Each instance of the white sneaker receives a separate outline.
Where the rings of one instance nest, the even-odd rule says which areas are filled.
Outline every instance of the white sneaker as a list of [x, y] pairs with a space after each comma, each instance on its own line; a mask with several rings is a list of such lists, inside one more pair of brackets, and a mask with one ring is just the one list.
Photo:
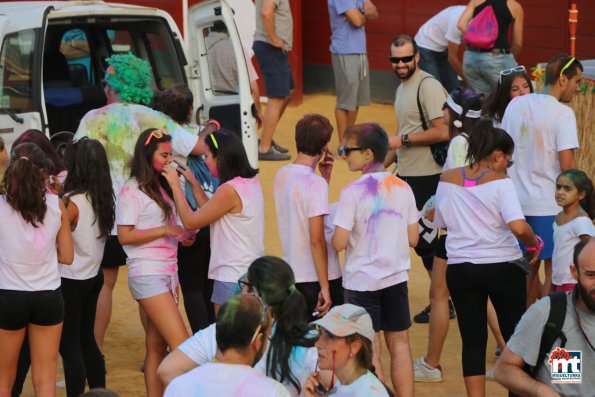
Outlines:
[[432, 367], [426, 362], [424, 356], [415, 361], [414, 366], [414, 381], [419, 382], [424, 382], [435, 383], [443, 381], [441, 369], [439, 367], [435, 368]]

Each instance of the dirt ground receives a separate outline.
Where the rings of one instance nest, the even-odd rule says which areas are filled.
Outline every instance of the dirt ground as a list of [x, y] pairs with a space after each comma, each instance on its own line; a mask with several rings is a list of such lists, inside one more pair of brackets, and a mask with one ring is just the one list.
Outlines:
[[[105, 349], [108, 388], [115, 390], [123, 397], [145, 396], [143, 375], [140, 369], [144, 354], [144, 333], [139, 320], [137, 304], [131, 297], [127, 284], [126, 268], [121, 269], [114, 296], [114, 303], [112, 320], [106, 336]], [[446, 397], [465, 395], [465, 391], [460, 360], [461, 344], [456, 320], [452, 320], [442, 355], [441, 363], [444, 379], [441, 383], [429, 384], [415, 383], [416, 396]], [[328, 117], [334, 125], [334, 97], [326, 95], [305, 96], [302, 106], [288, 108], [274, 137], [278, 143], [291, 149], [290, 153], [295, 157], [294, 132], [295, 123], [306, 113], [320, 113]], [[277, 232], [272, 188], [273, 180], [276, 170], [288, 162], [260, 162], [260, 178], [264, 190], [266, 218], [265, 241], [266, 253], [270, 255], [281, 255], [281, 247]], [[429, 278], [419, 259], [412, 250], [412, 269], [410, 273], [409, 289], [410, 307], [412, 315], [418, 312], [428, 304]], [[376, 122], [382, 125], [389, 135], [395, 134], [396, 123], [393, 105], [373, 104], [361, 109], [357, 122]], [[357, 178], [359, 174], [350, 173], [344, 161], [336, 160], [329, 190], [331, 202], [337, 201], [342, 187]], [[410, 330], [410, 342], [414, 360], [426, 353], [428, 324], [414, 324]], [[507, 396], [506, 391], [495, 382], [487, 381], [486, 396]], [[494, 361], [495, 342], [490, 334], [487, 352], [487, 368], [492, 368]], [[383, 360], [387, 383], [390, 384], [388, 353], [384, 350]], [[32, 387], [28, 378], [23, 397], [33, 396]], [[335, 133], [331, 146], [334, 154], [338, 145]], [[58, 396], [65, 396], [65, 389], [58, 389]], [[64, 379], [59, 371], [58, 378]]]

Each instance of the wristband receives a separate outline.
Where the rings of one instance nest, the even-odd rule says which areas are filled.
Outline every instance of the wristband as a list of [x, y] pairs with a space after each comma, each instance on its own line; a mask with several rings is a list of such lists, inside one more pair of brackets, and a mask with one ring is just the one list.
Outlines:
[[536, 241], [537, 239], [537, 244], [534, 246], [528, 247], [527, 245], [526, 250], [526, 251], [530, 253], [539, 254], [542, 250], [544, 246], [544, 241], [537, 235], [535, 235]]
[[219, 121], [218, 121], [214, 119], [209, 119], [203, 124], [206, 126], [210, 124], [216, 125], [215, 126], [217, 130], [221, 129], [221, 125], [220, 125]]

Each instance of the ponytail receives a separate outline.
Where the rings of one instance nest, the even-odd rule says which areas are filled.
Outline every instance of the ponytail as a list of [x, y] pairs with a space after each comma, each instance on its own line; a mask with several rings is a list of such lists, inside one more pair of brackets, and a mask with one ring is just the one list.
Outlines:
[[488, 119], [482, 119], [474, 126], [468, 141], [469, 143], [466, 161], [472, 166], [476, 163], [488, 158], [496, 149], [506, 154], [511, 154], [514, 149], [514, 142], [507, 132], [499, 128], [493, 126], [492, 120]]

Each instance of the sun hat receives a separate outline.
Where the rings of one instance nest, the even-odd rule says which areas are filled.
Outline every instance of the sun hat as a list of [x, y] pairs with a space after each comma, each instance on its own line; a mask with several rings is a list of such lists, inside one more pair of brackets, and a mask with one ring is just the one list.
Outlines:
[[375, 334], [370, 316], [364, 308], [351, 304], [345, 304], [334, 307], [322, 318], [311, 323], [313, 325], [317, 325], [323, 328], [335, 336], [344, 337], [352, 335], [357, 333], [365, 337], [371, 341], [373, 341]]

